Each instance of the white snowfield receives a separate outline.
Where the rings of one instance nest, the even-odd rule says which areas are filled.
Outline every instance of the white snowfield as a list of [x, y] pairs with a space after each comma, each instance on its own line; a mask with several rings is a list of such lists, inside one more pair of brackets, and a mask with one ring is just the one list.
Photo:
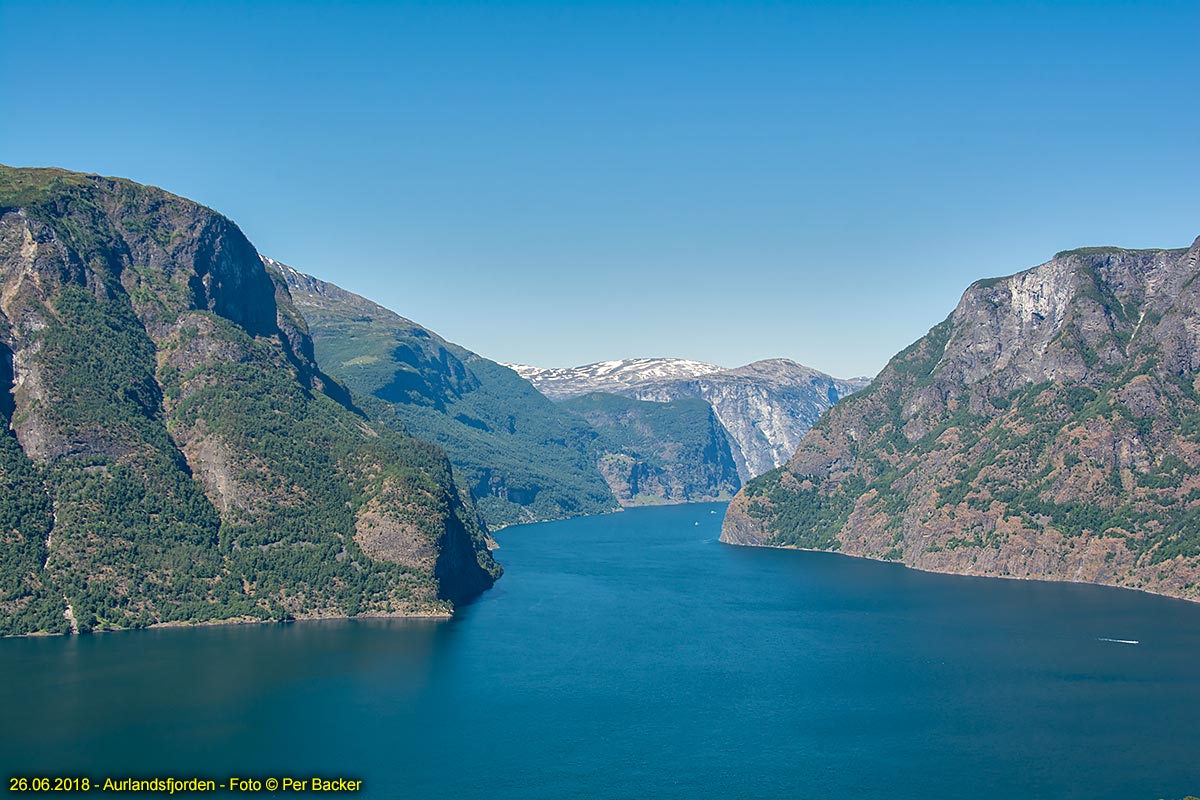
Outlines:
[[551, 399], [564, 399], [596, 391], [612, 392], [664, 381], [685, 380], [724, 371], [724, 367], [692, 360], [667, 358], [635, 358], [605, 361], [572, 368], [545, 368], [520, 364], [505, 364], [534, 385]]

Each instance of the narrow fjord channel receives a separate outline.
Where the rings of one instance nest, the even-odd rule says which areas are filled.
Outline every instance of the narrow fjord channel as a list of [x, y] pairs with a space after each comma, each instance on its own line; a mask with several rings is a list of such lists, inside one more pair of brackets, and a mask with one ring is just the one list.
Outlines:
[[943, 576], [828, 554], [728, 547], [718, 542], [722, 504], [649, 509], [503, 530], [497, 536], [506, 577], [450, 622], [365, 620], [181, 629], [1, 641], [0, 760], [6, 774], [233, 776], [297, 774], [362, 778], [369, 798], [1090, 798], [1170, 798], [1200, 791], [1200, 605], [1105, 587]]

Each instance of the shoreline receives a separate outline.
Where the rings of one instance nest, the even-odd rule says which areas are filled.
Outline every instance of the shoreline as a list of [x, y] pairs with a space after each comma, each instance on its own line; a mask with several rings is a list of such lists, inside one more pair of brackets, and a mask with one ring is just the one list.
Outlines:
[[[0, 639], [48, 637], [67, 637], [96, 634], [123, 633], [142, 630], [247, 625], [287, 624], [320, 621], [371, 619], [393, 619], [447, 621], [454, 618], [456, 612], [402, 613], [370, 612], [356, 615], [334, 614], [321, 614], [307, 615], [285, 620], [242, 618], [190, 622], [182, 621], [161, 622], [134, 628], [106, 628], [80, 633], [54, 633], [42, 631], [28, 633], [0, 635]], [[902, 568], [933, 575], [944, 575], [968, 578], [994, 579], [1101, 587], [1135, 592], [1193, 604], [1200, 604], [1200, 597], [1187, 597], [1147, 588], [1141, 588], [1112, 583], [1055, 578], [948, 571], [924, 568], [900, 561], [830, 549], [807, 548], [791, 545], [733, 542], [718, 537], [719, 544], [732, 547], [755, 548], [817, 553], [860, 559], [883, 564], [892, 564]], [[490, 530], [489, 534], [514, 527], [617, 514], [632, 509], [708, 504], [726, 502], [721, 500], [696, 500], [676, 503], [664, 503], [622, 507], [597, 514], [583, 514], [570, 517], [514, 523]], [[498, 542], [488, 549], [500, 549]]]
[[876, 563], [893, 564], [899, 567], [928, 574], [971, 578], [994, 579], [1101, 587], [1136, 592], [1194, 604], [1200, 604], [1200, 597], [1192, 598], [1144, 588], [1133, 587], [1120, 584], [1039, 577], [1032, 577], [978, 573], [954, 572], [924, 568], [908, 564], [902, 561], [885, 559], [866, 555], [843, 552], [839, 550], [810, 548], [786, 545], [737, 543], [718, 539], [720, 544], [733, 547], [771, 549], [828, 554], [871, 561]]
[[416, 614], [369, 612], [352, 616], [341, 614], [330, 614], [308, 615], [285, 620], [249, 618], [241, 618], [192, 622], [180, 621], [161, 622], [141, 627], [119, 628], [105, 628], [79, 633], [54, 633], [42, 631], [20, 634], [5, 634], [0, 639], [31, 638], [74, 637], [103, 634], [117, 634], [158, 629], [211, 627], [249, 625], [285, 625], [289, 624], [324, 621], [382, 619], [438, 621], [448, 621], [454, 617], [454, 612], [436, 612]]
[[[143, 630], [174, 628], [190, 628], [219, 626], [284, 624], [328, 620], [381, 619], [403, 619], [445, 621], [454, 618], [455, 611], [414, 614], [371, 612], [351, 616], [342, 614], [319, 614], [302, 616], [286, 620], [278, 620], [254, 618], [241, 618], [190, 622], [182, 621], [161, 622], [141, 627], [97, 629], [83, 633], [56, 633], [41, 631], [26, 633], [0, 635], [0, 639], [47, 637], [66, 637], [96, 634], [121, 633]], [[596, 514], [581, 514], [568, 517], [512, 523], [488, 530], [489, 551], [500, 550], [500, 544], [491, 538], [494, 533], [514, 527], [564, 521], [589, 517], [601, 517], [622, 513], [629, 509], [648, 508], [729, 502], [724, 500], [710, 500], [706, 499], [635, 506], [620, 506], [612, 510]]]
[[493, 533], [513, 527], [563, 521], [575, 519], [606, 516], [620, 513], [630, 510], [637, 510], [647, 508], [676, 507], [676, 506], [721, 503], [729, 504], [733, 497], [728, 498], [711, 498], [689, 499], [677, 501], [620, 504], [617, 508], [607, 511], [591, 514], [579, 514], [568, 516], [508, 523], [487, 530]]

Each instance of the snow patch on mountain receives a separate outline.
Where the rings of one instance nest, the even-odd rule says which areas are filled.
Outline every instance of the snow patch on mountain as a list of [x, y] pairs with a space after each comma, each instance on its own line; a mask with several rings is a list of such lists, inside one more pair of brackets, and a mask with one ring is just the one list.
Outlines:
[[666, 358], [634, 358], [599, 362], [573, 368], [545, 368], [520, 364], [504, 364], [532, 383], [550, 399], [560, 400], [600, 391], [621, 394], [636, 387], [668, 381], [685, 380], [725, 371], [724, 367], [694, 360]]
[[788, 359], [766, 359], [732, 369], [685, 359], [654, 358], [605, 361], [574, 368], [549, 369], [517, 364], [506, 364], [552, 400], [562, 400], [594, 392], [605, 392], [664, 403], [681, 398], [699, 398], [708, 402], [736, 445], [734, 455], [743, 481], [786, 463], [796, 449], [802, 436], [828, 408], [841, 398], [870, 383], [865, 379], [841, 380]]

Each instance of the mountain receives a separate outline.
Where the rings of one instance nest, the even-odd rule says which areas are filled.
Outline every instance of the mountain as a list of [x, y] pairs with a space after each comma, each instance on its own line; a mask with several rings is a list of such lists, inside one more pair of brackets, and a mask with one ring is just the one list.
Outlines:
[[295, 304], [311, 331], [318, 363], [355, 392], [362, 407], [378, 423], [435, 443], [445, 450], [490, 526], [616, 511], [617, 502], [597, 467], [592, 449], [596, 434], [584, 421], [548, 400], [515, 372], [459, 346], [373, 302], [267, 258], [268, 268], [286, 283]]
[[538, 388], [543, 394], [553, 400], [562, 400], [595, 392], [603, 392], [621, 394], [644, 386], [689, 379], [704, 375], [721, 372], [724, 368], [703, 362], [669, 358], [637, 358], [601, 362], [572, 368], [547, 368], [518, 364], [507, 365]]
[[838, 403], [807, 435], [788, 464], [749, 483], [730, 505], [721, 534], [725, 542], [839, 550], [849, 554], [900, 561], [923, 570], [1105, 583], [1200, 600], [1200, 268], [1199, 240], [1188, 250], [1131, 250], [1108, 247], [1061, 252], [1045, 264], [1010, 276], [973, 283], [949, 318], [891, 360], [869, 388]]
[[565, 401], [561, 405], [586, 420], [598, 434], [592, 448], [600, 471], [622, 505], [631, 505], [728, 500], [741, 486], [728, 435], [708, 404], [698, 399], [686, 398], [670, 402], [648, 402], [606, 393], [592, 393]]
[[342, 615], [445, 614], [454, 602], [490, 586], [497, 573], [470, 498], [456, 489], [445, 454], [433, 446], [370, 424], [342, 387], [316, 367], [311, 339], [283, 281], [272, 278], [239, 228], [218, 213], [161, 190], [128, 181], [56, 170], [0, 167], [0, 579], [0, 633], [62, 632], [176, 623]]
[[695, 397], [709, 403], [732, 439], [740, 479], [746, 480], [785, 463], [817, 419], [838, 400], [870, 383], [864, 378], [841, 380], [786, 359], [763, 360], [731, 370], [700, 362], [671, 359], [632, 359], [606, 362], [568, 369], [544, 369], [514, 364], [515, 369], [551, 398], [562, 399], [598, 391], [620, 394], [637, 399], [664, 402]]

